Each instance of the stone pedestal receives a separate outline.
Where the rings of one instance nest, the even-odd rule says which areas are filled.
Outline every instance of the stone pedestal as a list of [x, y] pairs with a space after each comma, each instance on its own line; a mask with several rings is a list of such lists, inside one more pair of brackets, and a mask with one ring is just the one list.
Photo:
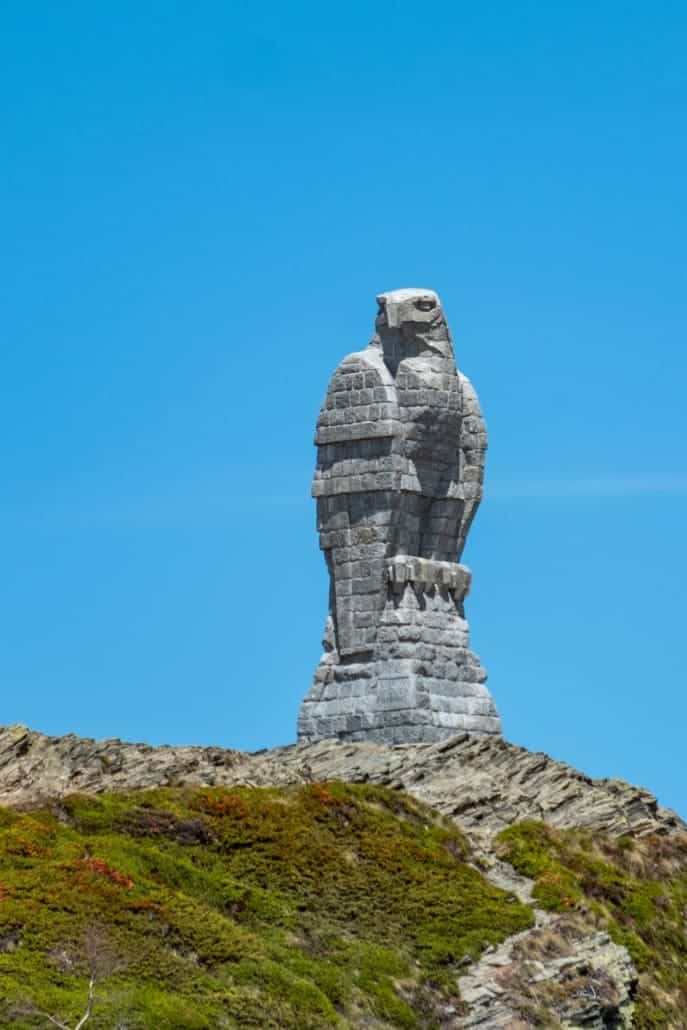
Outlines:
[[469, 650], [469, 629], [462, 606], [470, 585], [471, 574], [464, 565], [399, 555], [386, 562], [386, 600], [378, 618], [375, 642], [371, 651], [342, 658], [336, 651], [334, 626], [330, 616], [325, 632], [324, 651], [310, 689], [300, 708], [297, 737], [302, 741], [332, 738], [399, 743], [435, 742], [466, 730], [475, 734], [500, 734], [502, 725], [485, 682], [488, 677], [477, 656]]

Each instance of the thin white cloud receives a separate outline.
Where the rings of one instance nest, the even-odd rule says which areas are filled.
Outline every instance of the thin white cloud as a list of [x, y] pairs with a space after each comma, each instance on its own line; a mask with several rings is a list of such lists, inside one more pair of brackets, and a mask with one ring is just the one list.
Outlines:
[[[29, 506], [7, 505], [0, 507], [0, 524], [36, 530], [114, 529], [125, 528], [140, 530], [223, 527], [231, 516], [242, 513], [247, 516], [276, 509], [309, 509], [313, 503], [306, 489], [298, 493], [257, 494], [248, 490], [223, 493], [203, 492], [190, 483], [188, 489], [179, 494], [130, 497], [114, 497], [106, 502], [101, 499], [81, 498], [79, 502], [59, 501]], [[573, 498], [624, 498], [636, 496], [687, 495], [687, 476], [607, 477], [594, 478], [522, 480], [492, 480], [487, 476], [485, 499], [494, 502], [524, 499], [543, 500]]]
[[572, 497], [626, 497], [642, 495], [687, 495], [687, 476], [666, 476], [620, 477], [607, 476], [605, 477], [572, 479], [568, 480], [539, 480], [487, 481], [485, 492], [487, 499], [504, 500], [532, 498], [549, 499]]

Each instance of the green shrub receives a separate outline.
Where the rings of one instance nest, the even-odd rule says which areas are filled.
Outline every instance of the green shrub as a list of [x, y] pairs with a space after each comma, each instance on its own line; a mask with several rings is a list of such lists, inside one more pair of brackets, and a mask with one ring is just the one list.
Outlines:
[[[138, 793], [70, 797], [53, 811], [23, 813], [0, 810], [0, 990], [18, 1030], [45, 1024], [15, 1008], [28, 995], [37, 1007], [75, 1022], [85, 1006], [87, 961], [82, 944], [88, 927], [99, 926], [116, 961], [113, 974], [98, 984], [96, 1009], [88, 1026], [110, 1028], [120, 1022], [128, 1028], [289, 1027], [300, 1030], [371, 1023], [381, 1027], [430, 1027], [438, 1024], [438, 1006], [457, 1001], [456, 975], [459, 961], [533, 924], [532, 911], [489, 883], [471, 864], [469, 844], [456, 828], [414, 800], [384, 788], [331, 783], [279, 789], [166, 789]], [[431, 983], [436, 1012], [414, 1002]]]

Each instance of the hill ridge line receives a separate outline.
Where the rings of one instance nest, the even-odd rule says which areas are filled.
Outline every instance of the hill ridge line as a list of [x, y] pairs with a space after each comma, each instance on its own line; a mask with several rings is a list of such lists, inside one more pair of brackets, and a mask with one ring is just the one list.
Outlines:
[[239, 785], [272, 786], [331, 779], [382, 784], [404, 790], [455, 820], [468, 834], [489, 836], [506, 826], [527, 819], [543, 820], [558, 828], [583, 828], [637, 836], [686, 830], [687, 826], [677, 814], [660, 806], [652, 792], [617, 779], [593, 779], [565, 763], [498, 738], [462, 734], [441, 743], [392, 745], [327, 741], [288, 745], [252, 752], [201, 745], [157, 745], [124, 742], [115, 737], [98, 740], [74, 735], [50, 736], [19, 725], [0, 727], [0, 805], [15, 807], [32, 806], [73, 793], [93, 793], [188, 785]]

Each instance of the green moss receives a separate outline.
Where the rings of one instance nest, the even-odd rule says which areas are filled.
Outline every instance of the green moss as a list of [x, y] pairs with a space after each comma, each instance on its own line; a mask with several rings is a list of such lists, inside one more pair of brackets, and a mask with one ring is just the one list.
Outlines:
[[501, 855], [519, 871], [535, 880], [534, 896], [543, 907], [557, 912], [572, 908], [588, 916], [592, 924], [605, 926], [615, 941], [627, 947], [641, 975], [634, 1025], [641, 1030], [680, 1025], [675, 1020], [683, 1017], [687, 1007], [687, 840], [677, 837], [613, 838], [576, 831], [557, 831], [540, 823], [525, 822], [502, 831], [498, 838]]
[[[165, 789], [145, 793], [71, 797], [54, 811], [27, 813], [0, 811], [0, 994], [10, 1009], [28, 995], [35, 1005], [73, 1022], [83, 1010], [86, 986], [85, 930], [96, 925], [116, 960], [114, 974], [100, 983], [92, 1027], [113, 1027], [115, 1014], [129, 1028], [279, 1027], [308, 1028], [344, 1026], [430, 1027], [438, 1025], [440, 1005], [457, 1002], [456, 974], [460, 960], [532, 924], [532, 911], [486, 881], [469, 863], [470, 847], [457, 829], [412, 799], [382, 788], [331, 783], [280, 789]], [[19, 1030], [43, 1024], [15, 1011], [11, 1023]], [[434, 1008], [416, 999], [428, 996], [436, 1002]]]

